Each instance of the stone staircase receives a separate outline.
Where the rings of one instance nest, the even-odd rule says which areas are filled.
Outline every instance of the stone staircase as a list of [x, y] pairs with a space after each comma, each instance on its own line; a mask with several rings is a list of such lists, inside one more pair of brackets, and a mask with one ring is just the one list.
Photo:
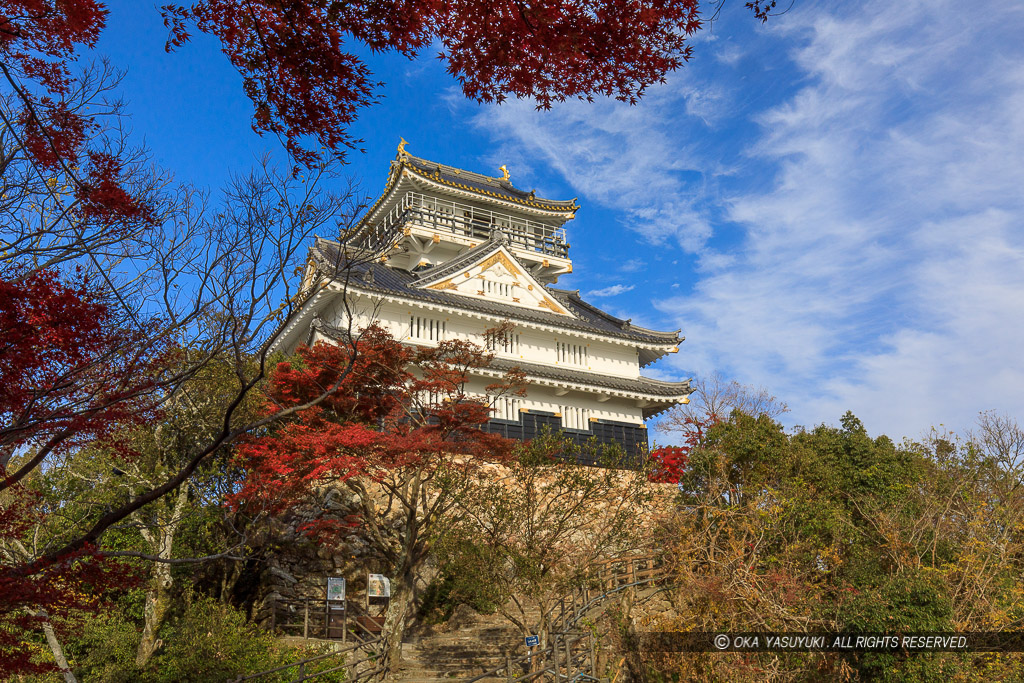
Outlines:
[[[407, 683], [442, 683], [469, 678], [504, 665], [506, 652], [517, 658], [526, 653], [521, 633], [500, 615], [483, 615], [467, 610], [459, 610], [442, 630], [432, 630], [407, 637], [403, 644], [403, 661], [397, 680]], [[483, 679], [489, 683], [503, 682], [507, 679], [503, 676]]]

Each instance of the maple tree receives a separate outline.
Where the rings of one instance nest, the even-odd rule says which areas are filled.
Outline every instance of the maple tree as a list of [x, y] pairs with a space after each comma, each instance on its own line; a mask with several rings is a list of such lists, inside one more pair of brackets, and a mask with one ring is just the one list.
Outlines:
[[[144, 335], [113, 326], [109, 309], [97, 296], [85, 276], [72, 283], [63, 282], [53, 271], [39, 270], [0, 282], [0, 327], [4, 332], [4, 343], [0, 348], [0, 540], [0, 566], [31, 564], [37, 559], [36, 536], [25, 533], [44, 516], [37, 495], [23, 483], [43, 461], [59, 459], [87, 442], [109, 438], [113, 424], [138, 424], [153, 417], [153, 404], [148, 398], [156, 380], [151, 370], [166, 353], [159, 345], [139, 345]], [[29, 576], [0, 576], [0, 604], [4, 605], [0, 628], [0, 666], [11, 671], [39, 669], [21, 646], [20, 633], [42, 627], [59, 663], [62, 659], [48, 614], [98, 609], [97, 589], [110, 582], [124, 584], [130, 570], [114, 561], [94, 556], [92, 544], [85, 544], [42, 564]]]
[[618, 0], [464, 0], [449, 3], [436, 0], [407, 0], [340, 2], [325, 0], [253, 0], [242, 4], [228, 0], [206, 0], [188, 5], [168, 5], [163, 8], [165, 22], [172, 31], [169, 47], [179, 47], [189, 40], [189, 26], [219, 38], [224, 52], [243, 77], [245, 91], [255, 106], [253, 129], [281, 135], [292, 152], [307, 164], [319, 155], [301, 144], [302, 137], [311, 135], [333, 152], [355, 143], [344, 130], [360, 109], [374, 103], [381, 83], [375, 82], [368, 66], [346, 41], [354, 41], [376, 52], [393, 51], [411, 58], [435, 42], [442, 46], [441, 57], [467, 97], [482, 102], [502, 101], [507, 95], [533, 98], [542, 109], [570, 97], [590, 98], [601, 95], [635, 103], [649, 85], [663, 81], [666, 74], [691, 58], [687, 39], [701, 27], [697, 0], [643, 0], [635, 3]]
[[486, 464], [506, 461], [511, 455], [511, 441], [479, 429], [489, 419], [491, 399], [518, 390], [519, 373], [510, 373], [503, 382], [487, 385], [484, 396], [470, 396], [465, 386], [471, 370], [489, 365], [492, 356], [468, 340], [445, 340], [430, 348], [408, 348], [374, 325], [355, 340], [299, 348], [296, 360], [279, 364], [269, 382], [269, 414], [306, 403], [325, 386], [337, 386], [320, 404], [297, 411], [262, 435], [248, 437], [237, 450], [247, 473], [233, 505], [282, 513], [302, 505], [316, 509], [324, 491], [340, 487], [353, 494], [354, 510], [346, 520], [318, 515], [299, 530], [329, 546], [355, 529], [392, 567], [392, 593], [384, 625], [385, 667], [393, 670], [400, 660], [401, 643], [412, 602], [414, 582], [431, 549], [439, 525], [449, 525], [458, 500], [486, 474]]
[[[80, 581], [74, 575], [90, 570], [88, 595], [102, 594], [104, 570], [110, 583], [121, 583], [115, 563], [103, 559], [106, 531], [172, 492], [182, 492], [206, 461], [237, 437], [279, 416], [246, 419], [239, 409], [266, 374], [266, 337], [305, 301], [291, 296], [276, 312], [268, 306], [279, 294], [280, 273], [308, 230], [336, 218], [336, 200], [280, 191], [294, 179], [284, 176], [280, 185], [258, 177], [230, 202], [209, 220], [205, 207], [197, 206], [176, 216], [181, 223], [159, 233], [163, 257], [152, 280], [156, 294], [140, 300], [154, 308], [166, 301], [161, 314], [135, 321], [130, 315], [116, 315], [115, 298], [89, 275], [69, 283], [47, 270], [5, 280], [0, 287], [0, 316], [13, 344], [0, 351], [0, 440], [4, 455], [0, 475], [0, 522], [4, 542], [0, 548], [0, 600], [14, 625], [4, 635], [17, 640], [38, 627], [48, 602], [32, 602]], [[39, 536], [28, 531], [40, 527], [39, 513], [48, 511], [33, 506], [25, 485], [45, 467], [51, 470], [88, 444], [103, 443], [125, 463], [119, 469], [129, 473], [146, 453], [122, 435], [133, 427], [150, 426], [182, 396], [188, 381], [216, 362], [229, 368], [226, 398], [210, 417], [211, 426], [192, 439], [179, 440], [183, 447], [169, 466], [109, 505], [87, 507], [71, 533]], [[0, 666], [9, 671], [26, 670], [20, 647], [0, 648]], [[146, 556], [157, 562], [174, 561], [159, 551]], [[181, 420], [169, 424], [171, 432], [185, 429]], [[211, 239], [201, 246], [192, 241], [205, 234]], [[70, 610], [73, 603], [63, 600], [61, 611]], [[271, 258], [259, 255], [272, 244]], [[171, 342], [187, 342], [187, 351]]]
[[[606, 96], [635, 104], [648, 88], [685, 63], [693, 51], [687, 40], [702, 27], [698, 0], [502, 0], [339, 2], [332, 0], [207, 0], [186, 4], [167, 4], [161, 9], [170, 33], [167, 49], [179, 49], [189, 41], [193, 30], [216, 36], [227, 58], [243, 77], [243, 91], [253, 101], [253, 130], [279, 136], [298, 163], [315, 166], [322, 158], [319, 147], [338, 155], [358, 144], [346, 131], [361, 109], [376, 102], [381, 85], [359, 53], [365, 47], [375, 53], [392, 51], [413, 59], [430, 44], [440, 44], [448, 72], [458, 80], [466, 97], [482, 102], [502, 101], [507, 96], [532, 98], [541, 109], [564, 99]], [[79, 46], [93, 47], [104, 27], [108, 10], [97, 0], [7, 0], [0, 15], [0, 51], [9, 83], [22, 77], [40, 85], [50, 96], [64, 94], [74, 81], [67, 67]], [[58, 159], [90, 123], [81, 113], [16, 86], [33, 122], [39, 156]], [[747, 3], [758, 18], [765, 19], [770, 7]]]
[[[70, 189], [76, 169], [45, 171], [26, 146], [23, 127], [3, 136], [4, 189], [3, 256], [0, 260], [0, 318], [5, 340], [0, 352], [0, 517], [4, 541], [0, 550], [0, 600], [12, 624], [3, 637], [19, 642], [26, 632], [46, 626], [46, 595], [81, 582], [75, 575], [90, 571], [86, 595], [102, 593], [104, 572], [113, 585], [121, 582], [117, 563], [102, 559], [105, 531], [171, 492], [179, 491], [207, 459], [254, 424], [241, 419], [238, 408], [265, 377], [266, 339], [305, 302], [281, 281], [295, 267], [304, 238], [320, 226], [344, 227], [358, 212], [347, 197], [317, 191], [318, 173], [300, 179], [265, 167], [237, 180], [215, 212], [202, 194], [186, 188], [154, 205], [162, 220], [137, 222], [132, 202], [115, 201], [107, 208]], [[73, 533], [39, 538], [28, 532], [42, 523], [25, 485], [43, 469], [52, 469], [89, 443], [104, 443], [127, 464], [137, 461], [142, 453], [116, 434], [154, 422], [193, 377], [215, 362], [230, 366], [231, 396], [219, 406], [214, 428], [189, 441], [174, 466], [110, 506], [90, 508]], [[24, 670], [23, 647], [12, 646], [0, 651], [0, 667], [10, 671]], [[91, 608], [95, 602], [63, 600], [61, 612], [76, 604]], [[154, 188], [147, 176], [139, 175], [140, 187]]]

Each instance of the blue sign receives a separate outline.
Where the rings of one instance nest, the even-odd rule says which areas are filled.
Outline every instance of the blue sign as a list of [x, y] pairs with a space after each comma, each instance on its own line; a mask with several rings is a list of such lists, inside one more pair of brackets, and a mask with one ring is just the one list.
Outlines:
[[535, 635], [525, 636], [525, 643], [527, 647], [533, 647], [539, 645], [539, 636]]

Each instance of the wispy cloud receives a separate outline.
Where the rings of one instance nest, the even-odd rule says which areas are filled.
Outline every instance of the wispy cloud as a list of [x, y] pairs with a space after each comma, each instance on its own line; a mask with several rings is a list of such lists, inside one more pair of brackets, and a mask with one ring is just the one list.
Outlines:
[[619, 295], [631, 291], [635, 288], [635, 285], [629, 285], [618, 284], [607, 287], [587, 292], [587, 296], [592, 297], [610, 297]]
[[813, 15], [786, 35], [804, 41], [794, 59], [813, 81], [785, 104], [761, 116], [764, 136], [751, 153], [764, 164], [777, 164], [774, 188], [732, 196], [730, 218], [746, 227], [746, 239], [732, 261], [707, 268], [693, 295], [664, 301], [662, 310], [685, 321], [693, 357], [676, 362], [705, 371], [715, 368], [770, 387], [794, 406], [793, 418], [810, 422], [831, 420], [851, 408], [876, 429], [913, 435], [935, 423], [965, 426], [977, 411], [993, 407], [1024, 415], [1024, 360], [1018, 350], [1024, 342], [1024, 117], [1024, 51], [1018, 38], [1024, 22], [1020, 4], [991, 1], [973, 9], [970, 25], [955, 20], [955, 2], [874, 3], [849, 16]]
[[707, 190], [708, 176], [716, 171], [678, 139], [679, 115], [686, 114], [695, 129], [719, 117], [729, 97], [724, 88], [703, 88], [687, 82], [685, 73], [672, 76], [671, 87], [655, 89], [639, 107], [606, 100], [589, 103], [572, 101], [556, 105], [551, 111], [537, 112], [530, 101], [509, 101], [500, 106], [483, 109], [474, 119], [475, 126], [488, 131], [500, 142], [492, 156], [494, 164], [510, 161], [509, 168], [524, 169], [528, 175], [532, 166], [539, 163], [560, 173], [571, 185], [598, 202], [623, 213], [623, 225], [656, 244], [669, 244], [693, 253], [700, 250], [712, 233], [707, 212], [702, 209], [700, 198]]

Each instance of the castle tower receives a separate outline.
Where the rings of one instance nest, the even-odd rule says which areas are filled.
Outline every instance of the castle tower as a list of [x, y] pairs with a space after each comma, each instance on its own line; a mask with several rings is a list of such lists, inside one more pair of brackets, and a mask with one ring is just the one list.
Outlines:
[[579, 208], [574, 201], [548, 200], [514, 187], [504, 166], [501, 176], [491, 177], [418, 158], [406, 153], [404, 139], [391, 166], [385, 189], [360, 222], [340, 242], [318, 239], [311, 251], [303, 286], [318, 285], [318, 290], [279, 336], [274, 348], [291, 351], [300, 344], [335, 338], [337, 329], [364, 327], [375, 321], [405, 343], [430, 346], [450, 337], [483, 342], [482, 332], [509, 320], [515, 328], [493, 347], [495, 362], [471, 381], [467, 391], [478, 393], [513, 366], [523, 370], [529, 383], [526, 398], [499, 398], [487, 429], [512, 438], [531, 439], [547, 424], [581, 443], [592, 437], [621, 444], [633, 456], [648, 445], [644, 420], [688, 398], [689, 382], [666, 382], [641, 376], [641, 370], [666, 354], [678, 351], [679, 332], [655, 331], [632, 325], [581, 300], [579, 292], [554, 288], [559, 276], [573, 271], [564, 227]]

